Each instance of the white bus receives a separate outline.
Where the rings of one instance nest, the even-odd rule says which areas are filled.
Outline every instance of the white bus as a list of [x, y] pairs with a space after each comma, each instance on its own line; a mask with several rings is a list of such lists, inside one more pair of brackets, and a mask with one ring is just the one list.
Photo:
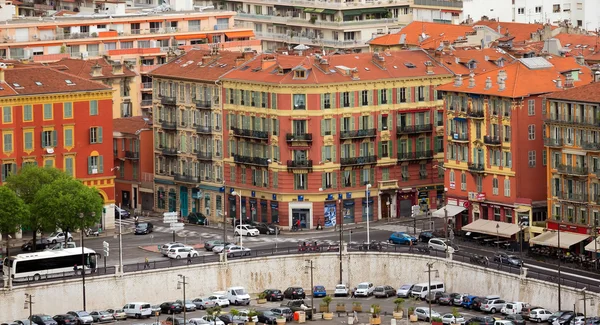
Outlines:
[[[5, 258], [3, 264], [3, 272], [5, 276], [9, 276], [15, 281], [33, 280], [36, 281], [47, 278], [73, 275], [75, 264], [80, 272], [82, 269], [82, 248], [67, 248], [60, 250], [49, 250], [40, 252], [20, 254]], [[97, 264], [97, 257], [95, 251], [87, 248], [83, 249], [86, 273], [95, 272]]]

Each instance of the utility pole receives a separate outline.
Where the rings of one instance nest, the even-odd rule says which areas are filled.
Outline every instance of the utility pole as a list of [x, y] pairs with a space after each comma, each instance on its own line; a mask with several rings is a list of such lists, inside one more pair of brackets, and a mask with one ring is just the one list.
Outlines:
[[431, 290], [431, 272], [439, 272], [436, 270], [432, 270], [432, 268], [435, 262], [428, 262], [427, 265], [428, 270], [426, 271], [428, 274], [428, 287], [427, 294], [428, 306], [429, 310], [428, 313], [429, 323], [431, 324], [433, 323], [432, 318], [432, 313], [431, 298], [430, 296], [432, 291]]
[[[119, 259], [119, 271], [122, 275], [123, 273], [123, 255], [122, 246], [123, 248], [122, 241], [122, 214], [119, 212]], [[121, 205], [119, 202], [119, 211], [121, 211]]]
[[311, 290], [311, 320], [314, 320], [314, 302], [314, 290], [313, 273], [313, 269], [314, 269], [312, 260], [307, 260], [305, 261], [309, 263], [309, 266], [305, 266], [305, 267], [310, 269]]
[[34, 304], [33, 299], [34, 296], [30, 294], [26, 293], [25, 294], [26, 299], [25, 297], [24, 309], [29, 309], [29, 321], [30, 319], [31, 321], [33, 312], [32, 311], [32, 305]]
[[339, 209], [338, 214], [340, 217], [340, 228], [339, 237], [340, 235], [339, 244], [339, 284], [343, 284], [343, 266], [342, 268], [343, 262], [342, 254], [343, 246], [343, 222], [344, 224], [342, 209], [342, 195], [340, 192], [338, 195], [338, 207], [339, 205], [338, 211]]
[[186, 298], [186, 284], [187, 284], [186, 280], [186, 276], [179, 274], [178, 276], [180, 280], [179, 280], [177, 285], [177, 289], [183, 289], [183, 299], [182, 303], [183, 307], [183, 324], [187, 324], [187, 317]]

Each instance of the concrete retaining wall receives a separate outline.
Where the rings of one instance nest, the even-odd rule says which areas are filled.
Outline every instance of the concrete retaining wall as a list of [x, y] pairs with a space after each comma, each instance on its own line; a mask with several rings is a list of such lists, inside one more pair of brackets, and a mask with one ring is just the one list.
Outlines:
[[[284, 289], [292, 284], [310, 288], [310, 272], [306, 272], [307, 259], [312, 259], [314, 267], [314, 282], [331, 290], [339, 281], [339, 254], [306, 254], [302, 255], [277, 256], [231, 261], [226, 265], [216, 263], [129, 273], [122, 277], [112, 276], [86, 278], [87, 310], [114, 308], [122, 307], [127, 302], [142, 301], [157, 303], [182, 298], [182, 291], [177, 289], [178, 273], [188, 277], [187, 298], [199, 297], [236, 285], [244, 286], [250, 293], [256, 293], [268, 288]], [[557, 285], [530, 279], [522, 280], [517, 276], [458, 262], [429, 257], [408, 254], [370, 253], [350, 253], [344, 256], [344, 282], [354, 286], [360, 282], [369, 281], [377, 284], [389, 284], [397, 287], [404, 283], [428, 282], [427, 262], [434, 262], [432, 280], [444, 281], [448, 291], [468, 293], [478, 295], [497, 294], [508, 300], [531, 302], [553, 310], [557, 309]], [[33, 312], [53, 315], [82, 307], [82, 280], [72, 278], [54, 282], [15, 287], [11, 290], [0, 291], [0, 323], [28, 317], [29, 311], [23, 309], [25, 293], [33, 294]], [[581, 291], [562, 287], [562, 307], [571, 309], [575, 303], [578, 310], [584, 310]], [[587, 305], [588, 315], [600, 315], [599, 294], [587, 293], [595, 302]]]

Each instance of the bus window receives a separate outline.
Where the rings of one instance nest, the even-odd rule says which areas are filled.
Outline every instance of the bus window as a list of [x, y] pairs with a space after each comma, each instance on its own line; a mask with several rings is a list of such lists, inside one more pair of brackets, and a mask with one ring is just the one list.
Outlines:
[[88, 255], [89, 259], [89, 267], [93, 270], [95, 270], [97, 265], [97, 255], [95, 254], [90, 254]]

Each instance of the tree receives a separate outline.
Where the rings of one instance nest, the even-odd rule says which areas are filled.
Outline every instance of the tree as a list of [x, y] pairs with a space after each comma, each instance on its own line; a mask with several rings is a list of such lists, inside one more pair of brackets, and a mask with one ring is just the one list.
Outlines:
[[[28, 208], [21, 198], [17, 196], [15, 192], [5, 186], [0, 186], [0, 233], [8, 234], [17, 232], [29, 214]], [[9, 254], [9, 239], [7, 236], [7, 257]]]
[[[45, 216], [34, 213], [31, 208], [34, 202], [37, 194], [44, 186], [53, 182], [59, 179], [72, 177], [55, 168], [42, 168], [32, 165], [26, 165], [16, 174], [10, 175], [7, 179], [5, 185], [17, 194], [29, 208], [29, 212], [21, 224], [33, 232], [33, 241], [35, 244], [38, 231], [47, 230], [55, 230], [55, 226], [47, 222]], [[33, 245], [34, 252], [37, 245]]]
[[[80, 229], [93, 226], [99, 222], [101, 217], [103, 206], [103, 201], [97, 189], [88, 187], [80, 181], [73, 178], [60, 178], [49, 184], [44, 185], [36, 194], [32, 209], [33, 214], [44, 216], [45, 222], [67, 231], [71, 229]], [[83, 219], [79, 216], [83, 213]]]

